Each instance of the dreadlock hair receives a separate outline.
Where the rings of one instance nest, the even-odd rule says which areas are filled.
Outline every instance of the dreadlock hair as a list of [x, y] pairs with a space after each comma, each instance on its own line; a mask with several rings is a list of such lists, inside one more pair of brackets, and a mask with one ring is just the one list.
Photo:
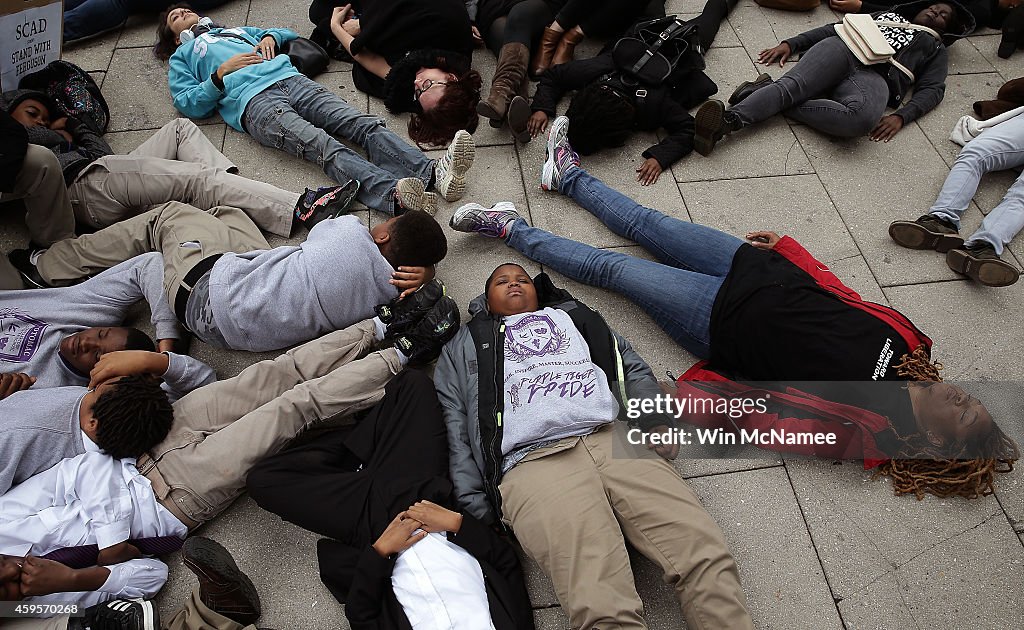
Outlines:
[[113, 458], [137, 457], [158, 444], [168, 435], [173, 421], [173, 410], [165, 392], [161, 389], [159, 380], [150, 375], [133, 375], [120, 378], [106, 391], [101, 394], [93, 407], [92, 412], [97, 424], [96, 433], [96, 444]]
[[[901, 446], [895, 457], [879, 466], [872, 478], [882, 475], [891, 477], [895, 494], [899, 496], [913, 493], [919, 501], [928, 493], [939, 497], [960, 496], [969, 499], [991, 495], [994, 490], [994, 475], [1012, 471], [1014, 462], [1020, 458], [1019, 446], [994, 423], [987, 434], [962, 444], [954, 445], [955, 451], [933, 445], [920, 432], [906, 437], [899, 436]], [[899, 376], [915, 381], [941, 382], [940, 370], [944, 368], [941, 363], [933, 362], [924, 346], [920, 345], [911, 353], [902, 357], [899, 364], [894, 366]], [[982, 457], [965, 459], [967, 453], [974, 454], [982, 453]]]
[[575, 94], [570, 103], [566, 115], [571, 121], [568, 134], [568, 139], [574, 150], [583, 155], [588, 155], [596, 152], [602, 148], [622, 146], [628, 139], [633, 129], [635, 108], [629, 98], [617, 92], [610, 86], [598, 81], [589, 84]]
[[166, 61], [174, 53], [178, 46], [177, 39], [179, 33], [173, 33], [167, 23], [167, 18], [170, 12], [176, 9], [181, 8], [192, 10], [191, 4], [185, 3], [177, 3], [168, 7], [159, 14], [156, 35], [157, 40], [153, 47], [153, 53], [159, 60]]
[[410, 210], [399, 216], [390, 227], [390, 247], [387, 258], [394, 267], [403, 266], [429, 266], [435, 264], [444, 258], [447, 253], [447, 241], [442, 228], [434, 218], [422, 210]]
[[150, 352], [156, 352], [156, 347], [152, 339], [142, 331], [136, 328], [130, 327], [126, 327], [127, 332], [125, 350], [140, 350]]
[[430, 111], [412, 114], [408, 124], [408, 134], [424, 150], [424, 145], [443, 146], [452, 140], [458, 130], [465, 130], [472, 133], [477, 129], [479, 118], [476, 107], [480, 99], [480, 91], [482, 84], [481, 75], [473, 68], [461, 74], [456, 74], [456, 80], [446, 83], [444, 95]]

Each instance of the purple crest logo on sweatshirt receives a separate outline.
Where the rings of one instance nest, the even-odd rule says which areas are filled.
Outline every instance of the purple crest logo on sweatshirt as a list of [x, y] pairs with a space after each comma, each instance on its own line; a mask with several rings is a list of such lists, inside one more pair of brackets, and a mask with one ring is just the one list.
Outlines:
[[32, 358], [39, 346], [42, 334], [48, 324], [24, 314], [9, 310], [0, 310], [0, 361], [27, 362]]
[[562, 354], [568, 349], [569, 343], [568, 336], [556, 326], [553, 320], [546, 315], [531, 314], [524, 317], [516, 323], [506, 327], [506, 358], [515, 361], [522, 361], [532, 357], [537, 357], [553, 354]]

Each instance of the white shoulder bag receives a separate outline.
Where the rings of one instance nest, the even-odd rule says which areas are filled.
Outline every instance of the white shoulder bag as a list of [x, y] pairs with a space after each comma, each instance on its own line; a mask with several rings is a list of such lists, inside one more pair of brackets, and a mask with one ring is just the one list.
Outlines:
[[928, 33], [938, 40], [942, 37], [931, 28], [910, 23], [884, 21], [876, 22], [870, 14], [847, 14], [841, 23], [835, 25], [836, 33], [860, 62], [866, 65], [890, 63], [914, 82], [915, 77], [912, 71], [895, 60], [895, 52], [881, 32], [878, 26], [884, 26], [924, 31]]

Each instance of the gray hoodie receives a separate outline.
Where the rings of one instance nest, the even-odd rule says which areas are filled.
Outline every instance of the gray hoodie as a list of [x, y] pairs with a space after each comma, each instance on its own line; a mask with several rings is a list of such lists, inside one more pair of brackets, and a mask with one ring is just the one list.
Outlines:
[[269, 351], [291, 346], [346, 327], [373, 316], [375, 306], [389, 301], [399, 294], [389, 282], [394, 269], [381, 253], [366, 227], [355, 216], [343, 216], [316, 224], [302, 244], [238, 254], [225, 254], [214, 265], [210, 273], [209, 291], [215, 325], [231, 349], [253, 351]]
[[[163, 259], [159, 253], [148, 253], [124, 262], [78, 285], [65, 288], [7, 291], [0, 292], [0, 372], [23, 372], [37, 379], [32, 389], [88, 384], [88, 376], [79, 374], [63, 361], [58, 353], [60, 340], [87, 327], [120, 326], [129, 308], [144, 298], [150, 305], [156, 334], [159, 339], [179, 337], [178, 322], [167, 304], [163, 290]], [[183, 356], [182, 360], [197, 361]]]

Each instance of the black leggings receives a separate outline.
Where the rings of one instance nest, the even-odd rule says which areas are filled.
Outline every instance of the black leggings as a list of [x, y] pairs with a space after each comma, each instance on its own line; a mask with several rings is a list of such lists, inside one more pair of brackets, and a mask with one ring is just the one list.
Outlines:
[[522, 43], [532, 50], [535, 43], [539, 40], [544, 28], [556, 20], [567, 30], [579, 25], [588, 36], [609, 37], [618, 35], [639, 18], [647, 19], [664, 15], [664, 0], [605, 0], [595, 9], [593, 0], [568, 0], [556, 14], [546, 0], [525, 0], [514, 6], [506, 17], [496, 19], [486, 33], [482, 33], [488, 46], [495, 55], [499, 55], [501, 47], [507, 43]]

